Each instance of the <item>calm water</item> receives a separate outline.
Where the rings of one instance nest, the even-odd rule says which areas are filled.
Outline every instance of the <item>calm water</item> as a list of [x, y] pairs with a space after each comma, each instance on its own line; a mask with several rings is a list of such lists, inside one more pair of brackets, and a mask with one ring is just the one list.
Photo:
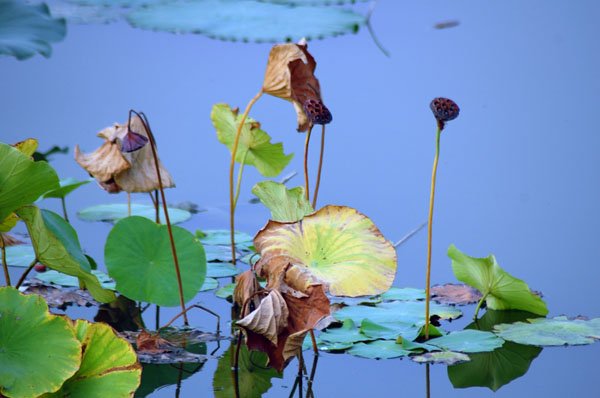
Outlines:
[[[387, 238], [394, 241], [426, 219], [436, 125], [428, 106], [433, 97], [448, 96], [459, 104], [462, 114], [443, 131], [434, 220], [433, 283], [455, 282], [446, 250], [451, 243], [472, 256], [484, 256], [493, 252], [503, 268], [543, 293], [551, 315], [600, 317], [596, 287], [600, 279], [598, 234], [600, 197], [597, 124], [600, 59], [598, 48], [600, 5], [593, 1], [428, 2], [415, 5], [388, 0], [380, 1], [371, 20], [377, 35], [393, 56], [387, 59], [375, 46], [365, 28], [355, 35], [310, 42], [309, 49], [315, 58], [324, 98], [334, 117], [328, 133], [320, 203], [353, 206], [373, 219]], [[260, 88], [270, 45], [223, 42], [192, 35], [175, 35], [136, 30], [123, 23], [70, 27], [65, 41], [54, 46], [50, 60], [38, 56], [21, 63], [11, 58], [0, 59], [0, 139], [7, 143], [37, 136], [42, 150], [55, 144], [81, 147], [87, 153], [102, 144], [94, 133], [111, 123], [125, 121], [130, 107], [146, 112], [160, 144], [160, 157], [177, 182], [177, 189], [166, 191], [169, 203], [190, 200], [209, 210], [182, 225], [190, 230], [228, 228], [227, 183], [229, 151], [218, 142], [209, 115], [213, 103], [224, 102], [243, 108]], [[484, 387], [456, 391], [448, 380], [446, 366], [431, 366], [431, 396], [596, 396], [598, 343], [590, 347], [544, 348], [525, 375], [493, 393]], [[324, 355], [320, 358], [314, 388], [315, 396], [425, 396], [425, 367], [406, 360], [371, 361], [344, 355]], [[301, 170], [304, 135], [295, 133], [295, 114], [288, 102], [264, 96], [250, 113], [277, 142], [283, 141], [286, 153], [297, 154], [283, 174]], [[399, 248], [396, 286], [424, 286], [427, 234], [421, 232]], [[101, 261], [109, 226], [72, 220], [85, 250]], [[94, 204], [125, 201], [125, 195], [110, 196], [91, 183], [67, 198], [72, 219], [78, 209]], [[208, 361], [200, 372], [185, 380], [180, 396], [211, 396], [216, 361]], [[244, 204], [239, 207], [237, 229], [254, 234], [270, 216], [263, 206]], [[298, 365], [293, 361], [282, 379], [275, 379], [266, 397], [288, 396]], [[71, 155], [55, 157], [52, 163], [62, 177], [84, 178], [86, 174], [74, 161]], [[239, 201], [246, 204], [253, 184], [264, 178], [247, 168]], [[202, 293], [198, 299], [228, 318], [229, 303]], [[190, 323], [212, 329], [213, 318], [193, 312]], [[459, 20], [458, 27], [436, 31], [434, 23]], [[151, 397], [172, 397], [175, 386], [156, 391]], [[70, 311], [73, 316], [93, 316], [94, 310], [82, 309]], [[310, 154], [314, 171], [318, 154], [316, 139]], [[47, 199], [43, 206], [59, 211], [59, 203]], [[467, 319], [448, 325], [448, 329], [462, 329]], [[302, 177], [296, 176], [291, 185], [302, 185]], [[162, 312], [165, 320], [175, 309]]]

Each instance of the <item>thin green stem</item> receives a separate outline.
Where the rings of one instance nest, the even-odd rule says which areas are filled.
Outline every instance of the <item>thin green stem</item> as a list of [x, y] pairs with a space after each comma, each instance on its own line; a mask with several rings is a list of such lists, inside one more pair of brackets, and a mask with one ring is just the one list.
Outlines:
[[486, 292], [483, 296], [478, 303], [475, 311], [474, 318], [472, 318], [476, 321], [477, 320], [478, 312], [481, 307], [481, 306], [489, 294], [489, 292]]
[[2, 256], [2, 261], [4, 272], [6, 282], [6, 286], [10, 287], [11, 285], [10, 276], [6, 259], [6, 248], [5, 244], [4, 239], [1, 233], [0, 234], [0, 248]]
[[244, 113], [241, 118], [237, 129], [231, 156], [229, 179], [230, 197], [230, 217], [231, 239], [232, 264], [236, 264], [235, 240], [234, 235], [235, 231], [234, 226], [234, 213], [235, 209], [234, 186], [233, 179], [235, 164], [235, 160], [241, 132], [245, 120], [252, 106], [260, 97], [263, 93], [262, 88], [256, 96], [249, 102]]
[[315, 190], [312, 203], [313, 209], [316, 209], [317, 197], [320, 185], [321, 174], [323, 161], [324, 152], [325, 136], [325, 125], [322, 125], [322, 130], [321, 143], [319, 163], [316, 183]]
[[430, 286], [431, 264], [432, 238], [432, 226], [434, 203], [434, 199], [436, 176], [440, 150], [440, 137], [441, 129], [439, 124], [436, 135], [436, 152], [434, 160], [431, 185], [430, 205], [429, 209], [428, 230], [428, 250], [427, 265], [426, 288], [426, 298], [425, 333], [425, 339], [429, 340], [430, 304]]
[[308, 151], [311, 133], [313, 127], [312, 123], [311, 123], [308, 129], [306, 137], [304, 153], [304, 164], [305, 186], [305, 190], [306, 200], [309, 201], [309, 187], [308, 168], [307, 163], [308, 165]]
[[240, 164], [237, 181], [235, 194], [234, 199], [234, 212], [235, 210], [236, 205], [237, 207], [238, 196], [239, 198], [240, 189], [242, 178], [243, 169], [245, 165], [245, 161], [248, 153], [248, 151], [246, 151], [243, 156], [242, 160]]
[[66, 206], [65, 199], [64, 197], [61, 197], [62, 208], [65, 221], [67, 221], [69, 224], [69, 220], [68, 218]]
[[24, 272], [20, 278], [15, 286], [16, 289], [18, 289], [24, 281], [27, 276], [29, 273], [37, 263], [38, 262], [38, 258], [36, 257], [33, 261]]

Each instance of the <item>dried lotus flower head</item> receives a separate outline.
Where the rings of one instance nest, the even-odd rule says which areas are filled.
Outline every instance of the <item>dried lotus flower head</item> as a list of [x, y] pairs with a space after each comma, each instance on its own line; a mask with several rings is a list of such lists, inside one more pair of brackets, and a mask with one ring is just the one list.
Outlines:
[[330, 112], [326, 106], [319, 100], [308, 99], [304, 104], [304, 109], [309, 118], [313, 124], [320, 124], [322, 125], [330, 123], [332, 120], [332, 116]]
[[324, 107], [321, 96], [319, 80], [313, 75], [317, 64], [307, 49], [306, 41], [304, 39], [297, 44], [280, 44], [273, 46], [269, 55], [263, 86], [263, 92], [292, 102], [296, 111], [298, 120], [298, 132], [307, 131], [311, 121], [310, 116], [305, 113], [304, 104], [309, 100], [318, 102]]
[[448, 98], [438, 97], [431, 101], [430, 107], [438, 123], [440, 130], [444, 129], [445, 122], [455, 119], [458, 115], [460, 110], [456, 103]]
[[[104, 144], [95, 151], [89, 154], [83, 154], [77, 145], [75, 149], [75, 160], [96, 179], [101, 187], [111, 193], [117, 193], [123, 190], [127, 192], [149, 192], [159, 189], [158, 179], [150, 145], [144, 145], [133, 152], [122, 152], [122, 148], [129, 149], [146, 142], [148, 138], [143, 122], [139, 117], [135, 116], [129, 122], [122, 124], [115, 123], [114, 126], [108, 127], [99, 132], [98, 136], [105, 139]], [[174, 183], [170, 175], [158, 160], [163, 187], [173, 187]]]

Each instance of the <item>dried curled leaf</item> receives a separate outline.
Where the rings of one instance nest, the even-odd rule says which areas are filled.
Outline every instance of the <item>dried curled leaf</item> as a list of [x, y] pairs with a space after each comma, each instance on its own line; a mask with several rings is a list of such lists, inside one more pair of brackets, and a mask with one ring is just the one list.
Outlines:
[[236, 323], [245, 330], [249, 330], [266, 338], [276, 347], [278, 343], [278, 336], [288, 324], [288, 318], [289, 314], [287, 306], [281, 294], [276, 290], [272, 290], [260, 303], [257, 309]]
[[[243, 306], [248, 298], [258, 291], [260, 288], [257, 278], [252, 270], [248, 270], [236, 276], [236, 283], [233, 295], [234, 302], [244, 310]], [[258, 296], [254, 296], [246, 309], [247, 312], [251, 312], [259, 306], [260, 300]], [[242, 317], [246, 314], [242, 313]]]
[[114, 181], [113, 176], [122, 172], [131, 167], [127, 161], [122, 155], [117, 145], [109, 141], [105, 141], [103, 145], [95, 151], [89, 154], [83, 154], [80, 150], [77, 144], [75, 148], [75, 160], [97, 180], [101, 183], [107, 183], [111, 180]]
[[142, 330], [136, 337], [136, 346], [138, 352], [149, 353], [153, 354], [156, 353], [162, 353], [172, 351], [173, 344], [167, 340], [161, 337], [157, 334], [151, 334], [144, 330]]

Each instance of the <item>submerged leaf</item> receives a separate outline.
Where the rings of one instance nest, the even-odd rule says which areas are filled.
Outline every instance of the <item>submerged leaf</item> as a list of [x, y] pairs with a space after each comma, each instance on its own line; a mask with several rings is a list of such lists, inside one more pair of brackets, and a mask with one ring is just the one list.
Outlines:
[[289, 222], [295, 222], [314, 212], [311, 204], [306, 198], [304, 187], [300, 186], [292, 189], [287, 189], [285, 185], [271, 181], [264, 181], [256, 184], [253, 188], [252, 191], [271, 212], [271, 219], [276, 221]]
[[390, 242], [386, 240], [370, 219], [356, 210], [348, 207], [329, 205], [295, 223], [284, 223], [271, 220], [255, 237], [254, 245], [262, 257], [255, 265], [258, 275], [271, 280], [280, 270], [280, 263], [289, 263], [285, 278], [287, 284], [301, 291], [312, 284], [324, 284], [331, 295], [354, 296], [376, 294], [386, 291], [392, 283], [396, 272], [396, 251]]
[[457, 279], [479, 290], [485, 298], [488, 308], [496, 310], [517, 309], [531, 312], [543, 316], [547, 314], [548, 310], [544, 301], [531, 292], [527, 284], [523, 281], [512, 276], [500, 268], [493, 255], [483, 258], [474, 258], [460, 252], [455, 246], [451, 245], [448, 250], [448, 255], [452, 260], [452, 267]]
[[512, 324], [503, 324], [494, 326], [494, 332], [498, 334], [501, 338], [522, 344], [541, 346], [575, 345], [590, 344], [594, 342], [594, 339], [600, 339], [600, 318], [596, 318], [589, 320], [575, 319], [570, 321], [565, 315], [548, 319], [541, 318], [535, 319], [530, 319], [525, 322], [519, 322]]

